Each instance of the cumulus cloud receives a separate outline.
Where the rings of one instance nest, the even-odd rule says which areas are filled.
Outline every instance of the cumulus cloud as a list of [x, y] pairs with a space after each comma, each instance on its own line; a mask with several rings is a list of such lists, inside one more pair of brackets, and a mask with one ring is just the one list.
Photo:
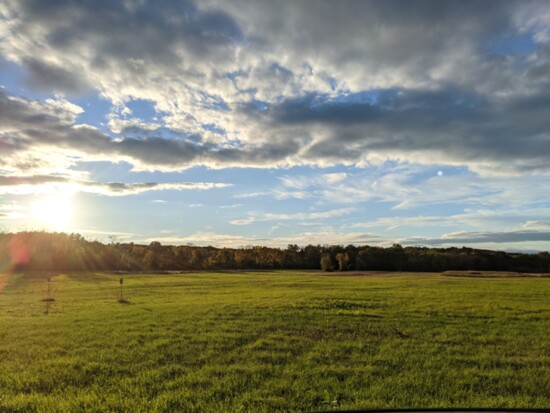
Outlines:
[[[385, 160], [466, 165], [482, 174], [544, 173], [549, 171], [549, 109], [548, 4], [542, 1], [425, 2], [377, 1], [318, 1], [315, 6], [295, 1], [251, 2], [247, 0], [209, 1], [76, 2], [66, 0], [44, 1], [5, 1], [1, 10], [0, 55], [26, 69], [27, 84], [40, 89], [71, 94], [93, 90], [114, 104], [113, 111], [136, 99], [151, 101], [158, 118], [151, 123], [111, 116], [112, 136], [75, 123], [75, 112], [62, 108], [55, 112], [44, 104], [2, 96], [1, 153], [35, 160], [38, 147], [57, 147], [67, 156], [131, 163], [136, 170], [182, 170], [199, 164], [219, 169], [230, 166], [278, 167], [282, 166], [352, 164]], [[509, 49], [499, 46], [506, 40], [523, 40], [524, 46]], [[150, 135], [163, 128], [181, 137], [177, 138]], [[129, 128], [149, 132], [137, 137], [124, 135]]]
[[185, 169], [197, 164], [207, 165], [213, 167], [242, 166], [273, 166], [283, 161], [298, 150], [299, 143], [291, 137], [277, 142], [239, 147], [209, 144], [201, 141], [200, 136], [185, 136], [180, 138], [146, 137], [141, 138], [125, 137], [114, 139], [95, 128], [87, 125], [76, 125], [71, 123], [76, 107], [51, 101], [44, 103], [11, 96], [0, 91], [0, 146], [4, 155], [0, 160], [0, 168], [18, 169], [16, 162], [18, 158], [31, 159], [38, 159], [40, 151], [46, 149], [53, 149], [66, 158], [83, 161], [98, 160], [113, 162], [126, 161], [133, 164], [135, 170], [158, 170], [165, 171]]

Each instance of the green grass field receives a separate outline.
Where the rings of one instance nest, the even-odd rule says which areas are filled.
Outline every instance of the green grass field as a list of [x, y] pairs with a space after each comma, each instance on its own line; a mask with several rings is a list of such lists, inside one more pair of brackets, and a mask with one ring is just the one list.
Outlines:
[[117, 303], [118, 276], [102, 274], [55, 275], [52, 279], [55, 303], [42, 302], [48, 287], [43, 275], [0, 275], [0, 411], [127, 411], [309, 411], [369, 408], [454, 407], [550, 407], [550, 278], [469, 278], [424, 274], [372, 274], [368, 276], [325, 275], [312, 272], [258, 272], [254, 273], [199, 273], [164, 275], [125, 275], [124, 291], [129, 304]]

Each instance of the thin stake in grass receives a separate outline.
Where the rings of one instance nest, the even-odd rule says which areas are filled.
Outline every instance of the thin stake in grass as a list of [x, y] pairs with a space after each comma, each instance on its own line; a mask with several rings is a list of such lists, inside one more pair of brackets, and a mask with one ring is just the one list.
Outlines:
[[120, 287], [120, 293], [118, 302], [121, 303], [128, 303], [130, 302], [126, 300], [123, 295], [123, 288], [124, 280], [122, 276], [121, 276], [119, 281]]
[[43, 299], [42, 300], [42, 301], [47, 302], [52, 302], [56, 300], [52, 297], [51, 288], [51, 277], [48, 277], [47, 280], [48, 285], [47, 292], [47, 297]]

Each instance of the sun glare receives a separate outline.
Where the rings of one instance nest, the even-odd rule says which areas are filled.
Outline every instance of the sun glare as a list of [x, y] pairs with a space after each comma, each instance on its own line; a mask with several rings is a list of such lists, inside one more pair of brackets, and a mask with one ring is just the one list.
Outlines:
[[63, 194], [53, 196], [37, 201], [31, 204], [32, 210], [32, 215], [38, 224], [45, 229], [60, 231], [67, 230], [71, 222], [73, 214], [73, 209], [71, 201], [71, 195]]

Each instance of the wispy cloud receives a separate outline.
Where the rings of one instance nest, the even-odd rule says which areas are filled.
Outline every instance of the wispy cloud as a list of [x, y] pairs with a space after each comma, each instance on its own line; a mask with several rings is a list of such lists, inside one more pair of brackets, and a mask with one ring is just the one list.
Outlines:
[[431, 246], [442, 245], [462, 245], [486, 243], [501, 243], [506, 244], [529, 242], [546, 241], [550, 241], [550, 231], [517, 230], [506, 232], [454, 232], [445, 234], [440, 238], [426, 238], [410, 239], [405, 241], [406, 244], [433, 245]]
[[481, 176], [476, 173], [458, 168], [451, 168], [448, 174], [438, 174], [438, 167], [407, 163], [394, 165], [390, 164], [377, 165], [351, 175], [346, 174], [345, 182], [328, 182], [323, 175], [293, 176], [286, 176], [281, 179], [281, 186], [273, 189], [270, 195], [278, 199], [293, 198], [293, 194], [297, 192], [301, 194], [300, 199], [307, 198], [331, 203], [350, 204], [358, 204], [370, 201], [380, 201], [392, 203], [395, 210], [406, 210], [425, 205], [459, 204], [468, 205], [484, 205], [491, 208], [504, 204], [507, 210], [540, 202], [539, 194], [550, 190], [549, 175], [539, 175], [538, 180], [531, 175], [510, 177], [496, 176]]
[[250, 218], [232, 220], [231, 219], [230, 224], [235, 225], [248, 225], [254, 222], [256, 218], [252, 217], [248, 217]]
[[[174, 190], [178, 191], [185, 190], [205, 190], [217, 188], [226, 188], [232, 184], [222, 183], [195, 182], [157, 183], [158, 182], [135, 183], [107, 182], [77, 181], [67, 177], [57, 176], [0, 176], [0, 193], [23, 194], [29, 194], [46, 193], [58, 190], [63, 190], [73, 192], [87, 192], [100, 194], [110, 196], [122, 196], [142, 193], [150, 191], [155, 191]], [[155, 202], [165, 202], [156, 199]]]
[[375, 234], [355, 233], [343, 233], [327, 230], [326, 231], [308, 232], [302, 234], [277, 237], [254, 237], [219, 233], [215, 232], [198, 232], [187, 236], [159, 237], [148, 238], [138, 241], [146, 243], [153, 241], [157, 241], [168, 244], [191, 244], [199, 246], [203, 246], [210, 245], [220, 247], [231, 247], [238, 248], [253, 245], [263, 246], [264, 245], [281, 248], [285, 248], [290, 244], [297, 244], [303, 246], [307, 245], [342, 244], [342, 245], [355, 244], [359, 245], [366, 244], [380, 244], [388, 241]]
[[341, 172], [343, 173], [336, 173], [324, 174], [323, 177], [329, 184], [335, 184], [341, 182], [345, 180], [347, 176], [347, 173]]
[[267, 196], [271, 194], [270, 192], [265, 191], [263, 192], [257, 192], [245, 193], [233, 195], [234, 198], [247, 199], [260, 197]]
[[335, 217], [340, 217], [351, 213], [355, 210], [352, 208], [342, 208], [338, 209], [318, 212], [283, 213], [263, 213], [243, 219], [233, 220], [229, 222], [234, 225], [247, 225], [254, 222], [265, 221], [300, 221], [323, 220]]
[[29, 212], [29, 208], [23, 205], [16, 203], [10, 203], [6, 204], [0, 205], [0, 220], [10, 220], [19, 219], [27, 217]]
[[351, 228], [382, 228], [391, 230], [401, 228], [425, 228], [429, 227], [438, 229], [446, 227], [493, 228], [508, 228], [521, 226], [521, 228], [539, 230], [545, 228], [549, 223], [545, 221], [540, 221], [540, 219], [550, 219], [550, 209], [546, 208], [524, 208], [520, 209], [508, 209], [504, 210], [496, 209], [471, 209], [463, 213], [450, 215], [430, 216], [417, 215], [413, 216], [391, 216], [379, 218], [374, 220], [356, 223], [350, 225]]
[[281, 214], [271, 213], [267, 213], [262, 217], [266, 220], [309, 220], [326, 219], [334, 217], [338, 217], [349, 214], [355, 209], [351, 208], [340, 208], [340, 209], [318, 212], [299, 213]]

